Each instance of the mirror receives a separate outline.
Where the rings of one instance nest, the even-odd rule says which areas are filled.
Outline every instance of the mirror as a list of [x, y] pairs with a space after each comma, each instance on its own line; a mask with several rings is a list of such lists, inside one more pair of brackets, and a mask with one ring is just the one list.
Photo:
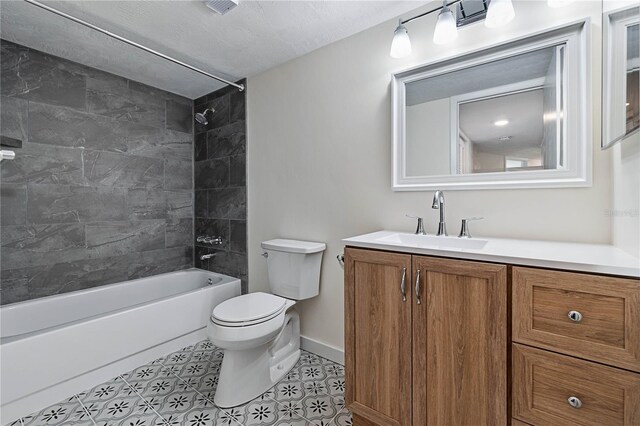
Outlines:
[[640, 130], [640, 5], [618, 11], [608, 12], [603, 15], [603, 118], [602, 147], [607, 148]]
[[588, 171], [585, 105], [587, 99], [585, 53], [585, 22], [455, 58], [395, 74], [393, 82], [394, 114], [394, 190], [424, 190], [447, 187], [451, 189], [562, 186], [588, 185], [589, 181]]

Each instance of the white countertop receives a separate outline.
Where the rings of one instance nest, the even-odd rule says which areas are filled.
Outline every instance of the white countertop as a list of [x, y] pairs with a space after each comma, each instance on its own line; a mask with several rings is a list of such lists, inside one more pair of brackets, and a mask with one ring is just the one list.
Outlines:
[[[455, 247], [459, 240], [456, 236], [444, 237], [429, 236], [423, 239], [419, 235], [390, 231], [380, 231], [341, 240], [345, 245], [349, 246], [410, 253], [520, 265], [634, 277], [640, 277], [640, 260], [612, 245], [557, 242], [546, 241], [488, 238], [481, 237], [468, 239], [470, 246], [465, 248]], [[435, 239], [443, 239], [441, 244], [434, 244]], [[479, 244], [472, 244], [475, 239]], [[446, 247], [450, 243], [452, 247]]]

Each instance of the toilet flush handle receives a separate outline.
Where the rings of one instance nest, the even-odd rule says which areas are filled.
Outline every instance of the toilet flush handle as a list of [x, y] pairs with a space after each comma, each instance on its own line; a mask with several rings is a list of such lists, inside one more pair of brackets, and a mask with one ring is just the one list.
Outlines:
[[262, 252], [262, 256], [265, 258], [268, 258], [268, 252], [264, 252], [263, 254]]

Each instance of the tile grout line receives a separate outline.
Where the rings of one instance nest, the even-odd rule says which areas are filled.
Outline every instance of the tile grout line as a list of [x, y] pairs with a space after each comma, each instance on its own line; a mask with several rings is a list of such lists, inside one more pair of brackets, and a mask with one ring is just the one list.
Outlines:
[[117, 376], [123, 380], [128, 387], [135, 392], [142, 401], [162, 420], [162, 422], [166, 424], [166, 419], [159, 413], [153, 407], [122, 375]]
[[331, 423], [336, 423], [334, 422], [339, 415], [344, 412], [348, 412], [349, 411], [346, 407], [346, 405], [345, 405], [338, 411], [334, 417], [333, 416], [329, 422], [329, 425], [331, 425]]
[[76, 399], [80, 404], [83, 410], [88, 416], [94, 426], [97, 426], [96, 422], [93, 419], [90, 412], [89, 411], [79, 397], [78, 394], [74, 394], [74, 396]]
[[[341, 409], [337, 412], [335, 416], [332, 417], [329, 423], [331, 425], [334, 421], [343, 411], [348, 410], [346, 406], [346, 401], [344, 392], [342, 396], [336, 396], [329, 394], [327, 394], [331, 399], [337, 402], [339, 398], [342, 398], [342, 402], [343, 404]], [[341, 364], [335, 363], [336, 364], [340, 365]]]

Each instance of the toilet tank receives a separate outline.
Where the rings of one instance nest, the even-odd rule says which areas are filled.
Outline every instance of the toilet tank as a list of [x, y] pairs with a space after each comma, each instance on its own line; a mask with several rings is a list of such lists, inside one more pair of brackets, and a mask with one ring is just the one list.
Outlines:
[[318, 295], [321, 262], [323, 251], [327, 248], [324, 243], [282, 239], [274, 239], [262, 243], [261, 247], [265, 250], [267, 263], [269, 285], [273, 294], [289, 299], [298, 300], [307, 299]]

